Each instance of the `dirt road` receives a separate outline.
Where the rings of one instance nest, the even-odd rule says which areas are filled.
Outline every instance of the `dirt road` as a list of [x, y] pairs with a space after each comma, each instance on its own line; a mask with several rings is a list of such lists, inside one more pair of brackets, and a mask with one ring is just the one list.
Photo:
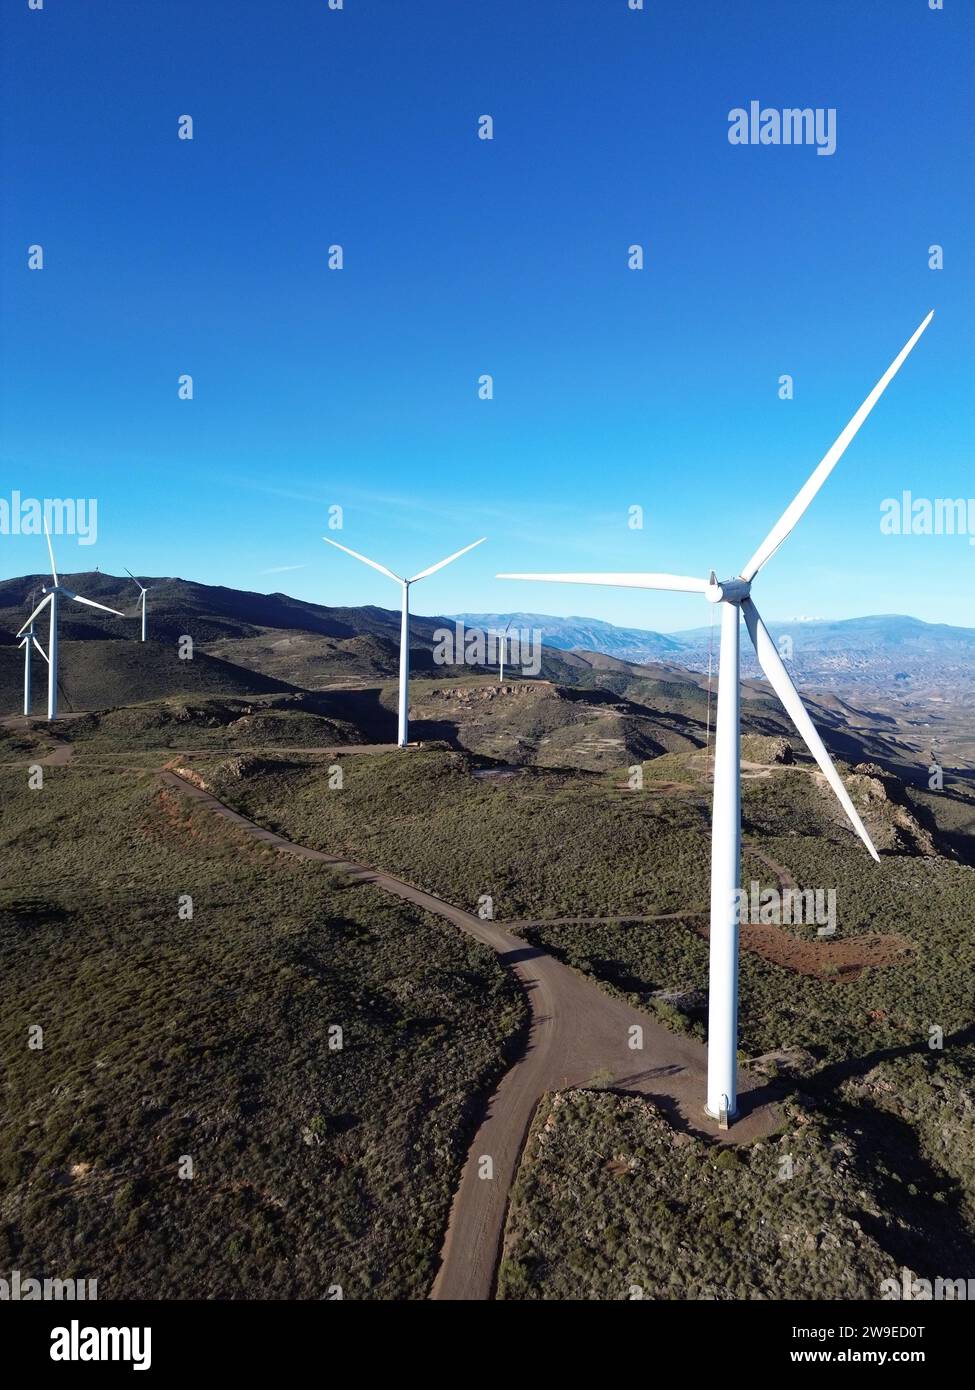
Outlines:
[[779, 1118], [761, 1079], [741, 1075], [740, 1117], [728, 1133], [719, 1136], [716, 1125], [702, 1113], [707, 1052], [700, 1042], [674, 1033], [493, 922], [483, 920], [396, 877], [293, 842], [254, 823], [173, 771], [164, 771], [162, 780], [280, 852], [345, 867], [352, 875], [444, 919], [497, 952], [502, 964], [513, 971], [527, 992], [532, 1017], [526, 1046], [491, 1098], [472, 1145], [454, 1199], [439, 1270], [430, 1296], [445, 1300], [486, 1300], [492, 1297], [511, 1188], [527, 1131], [538, 1100], [548, 1091], [591, 1081], [652, 1096], [678, 1125], [732, 1144], [747, 1142], [773, 1130]]
[[[169, 767], [160, 772], [161, 780], [279, 852], [343, 867], [353, 876], [439, 917], [494, 950], [523, 986], [530, 1006], [530, 1024], [525, 1047], [490, 1098], [468, 1154], [453, 1204], [431, 1298], [442, 1300], [489, 1300], [493, 1293], [511, 1191], [528, 1128], [539, 1100], [551, 1090], [590, 1083], [649, 1095], [666, 1112], [674, 1124], [724, 1143], [745, 1143], [771, 1132], [780, 1121], [773, 1096], [761, 1078], [743, 1073], [740, 1078], [740, 1117], [725, 1135], [703, 1112], [707, 1049], [696, 1040], [677, 1034], [494, 922], [483, 920], [394, 876], [290, 841], [250, 820]], [[66, 765], [73, 745], [61, 741], [43, 760], [47, 765]]]

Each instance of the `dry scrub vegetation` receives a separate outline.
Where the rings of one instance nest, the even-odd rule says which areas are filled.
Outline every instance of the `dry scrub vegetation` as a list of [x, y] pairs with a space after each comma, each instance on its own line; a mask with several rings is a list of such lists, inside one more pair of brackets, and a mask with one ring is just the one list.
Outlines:
[[[349, 886], [327, 866], [276, 854], [160, 787], [151, 774], [96, 772], [47, 768], [43, 791], [28, 791], [25, 769], [0, 772], [0, 956], [0, 1268], [97, 1278], [101, 1297], [323, 1297], [337, 1283], [349, 1298], [423, 1298], [434, 1272], [452, 1196], [485, 1092], [505, 1069], [526, 1012], [523, 998], [487, 949], [367, 885]], [[177, 917], [179, 894], [193, 895], [193, 920]], [[43, 1026], [43, 1050], [28, 1048], [30, 1026]], [[194, 1161], [191, 1181], [177, 1176], [185, 1155]], [[343, 1049], [332, 1050], [333, 1024], [343, 1028]]]

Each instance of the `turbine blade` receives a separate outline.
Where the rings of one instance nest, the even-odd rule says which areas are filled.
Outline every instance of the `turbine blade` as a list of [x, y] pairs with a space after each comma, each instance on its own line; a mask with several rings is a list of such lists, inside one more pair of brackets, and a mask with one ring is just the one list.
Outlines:
[[628, 588], [649, 589], [701, 593], [705, 593], [708, 588], [707, 580], [663, 573], [503, 573], [495, 576], [500, 579], [561, 582], [568, 583], [604, 585]]
[[785, 540], [805, 512], [869, 414], [924, 332], [934, 315], [933, 309], [916, 330], [859, 408], [741, 572], [741, 578], [751, 580]]
[[747, 597], [741, 605], [750, 637], [762, 669], [837, 797], [853, 827], [874, 859], [879, 862], [879, 856], [820, 737], [811, 720], [753, 601]]
[[46, 662], [49, 664], [49, 659], [47, 654], [36, 637], [33, 637], [33, 644]]
[[127, 573], [139, 589], [142, 594], [146, 594], [146, 590], [127, 567], [123, 567]]
[[31, 624], [38, 616], [52, 599], [52, 595], [50, 592], [34, 610], [18, 632], [16, 636], [22, 635]]
[[327, 537], [323, 537], [323, 540], [389, 577], [398, 583], [404, 583], [402, 578], [381, 564]]
[[409, 582], [412, 583], [431, 575], [482, 543], [487, 537], [482, 537], [442, 560], [413, 576]]
[[104, 611], [120, 617], [126, 616], [119, 611], [79, 595], [69, 590], [62, 588], [62, 592], [69, 598], [78, 603]]
[[46, 514], [43, 519], [44, 531], [50, 558], [52, 573], [56, 587], [59, 582], [56, 567], [53, 547], [47, 523]]

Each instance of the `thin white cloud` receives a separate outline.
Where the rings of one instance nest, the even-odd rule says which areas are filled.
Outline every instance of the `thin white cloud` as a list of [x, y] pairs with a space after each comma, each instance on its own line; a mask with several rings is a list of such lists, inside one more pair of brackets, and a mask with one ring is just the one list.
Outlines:
[[295, 564], [291, 565], [286, 565], [267, 568], [258, 572], [264, 575], [276, 574], [301, 570], [308, 566], [305, 564]]

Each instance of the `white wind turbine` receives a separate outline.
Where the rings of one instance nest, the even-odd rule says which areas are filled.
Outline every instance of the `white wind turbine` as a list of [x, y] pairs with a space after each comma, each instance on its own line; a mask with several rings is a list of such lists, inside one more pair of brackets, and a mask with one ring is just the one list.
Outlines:
[[932, 319], [933, 309], [907, 342], [738, 576], [720, 583], [712, 570], [709, 580], [659, 573], [621, 573], [501, 574], [502, 579], [553, 581], [699, 593], [722, 605], [718, 699], [715, 738], [712, 819], [707, 1112], [721, 1122], [733, 1117], [737, 1109], [738, 900], [740, 872], [740, 660], [739, 647], [740, 613], [743, 617], [762, 669], [873, 859], [880, 859], [809, 716], [750, 595], [752, 581], [795, 526]]
[[505, 659], [508, 633], [514, 617], [510, 617], [500, 638], [499, 645], [499, 685], [503, 684], [504, 663]]
[[34, 621], [46, 607], [50, 605], [49, 645], [47, 654], [48, 670], [48, 720], [57, 719], [58, 615], [59, 603], [62, 596], [78, 603], [122, 617], [120, 612], [77, 594], [61, 584], [57, 573], [53, 549], [46, 523], [44, 528], [51, 564], [53, 583], [51, 587], [45, 586], [46, 596], [34, 610], [16, 636], [20, 636], [28, 630], [33, 631]]
[[409, 591], [412, 584], [433, 574], [483, 542], [487, 538], [483, 537], [408, 579], [399, 576], [381, 564], [327, 537], [322, 537], [325, 541], [382, 573], [402, 586], [402, 598], [398, 730], [398, 745], [405, 748], [408, 743], [409, 676]]
[[146, 587], [142, 585], [130, 571], [126, 567], [126, 572], [140, 590], [141, 600], [141, 641], [145, 642], [147, 638], [146, 599], [147, 590]]
[[33, 617], [30, 621], [25, 634], [19, 645], [24, 651], [24, 715], [30, 717], [32, 707], [32, 678], [31, 659], [32, 651], [35, 647], [46, 663], [48, 658], [35, 634]]

